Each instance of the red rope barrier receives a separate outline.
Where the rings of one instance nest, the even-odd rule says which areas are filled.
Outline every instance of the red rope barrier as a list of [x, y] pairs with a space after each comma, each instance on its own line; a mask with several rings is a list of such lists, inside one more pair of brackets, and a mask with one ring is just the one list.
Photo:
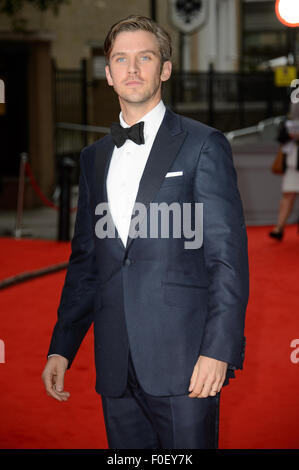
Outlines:
[[[56, 210], [59, 210], [59, 206], [56, 205], [50, 200], [46, 197], [38, 185], [38, 184], [33, 174], [30, 166], [28, 162], [26, 162], [25, 165], [25, 169], [26, 173], [29, 178], [31, 185], [33, 189], [44, 204], [45, 205], [52, 208]], [[77, 207], [75, 207], [70, 209], [71, 213], [77, 210]]]

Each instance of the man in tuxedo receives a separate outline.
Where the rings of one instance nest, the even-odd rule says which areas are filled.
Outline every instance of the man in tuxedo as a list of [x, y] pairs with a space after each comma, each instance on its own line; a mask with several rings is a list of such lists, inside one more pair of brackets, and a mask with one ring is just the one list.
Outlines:
[[[60, 401], [66, 401], [70, 395], [64, 388], [64, 377], [89, 327], [94, 323], [96, 390], [101, 396], [109, 446], [116, 449], [178, 449], [217, 448], [219, 403], [221, 389], [244, 363], [244, 320], [248, 297], [248, 271], [247, 240], [242, 208], [230, 146], [222, 133], [199, 122], [178, 115], [166, 108], [161, 98], [161, 85], [171, 76], [171, 45], [169, 35], [150, 18], [131, 16], [112, 26], [105, 41], [106, 75], [108, 83], [118, 95], [120, 106], [120, 123], [112, 124], [111, 133], [83, 150], [80, 159], [81, 167], [78, 208], [71, 255], [48, 355], [48, 360], [42, 376], [48, 395]], [[196, 226], [193, 233], [202, 230], [203, 243], [186, 245], [187, 238], [184, 232], [179, 237], [172, 226], [167, 236], [160, 235], [165, 213], [157, 222], [158, 236], [144, 229], [152, 223], [151, 208], [160, 204], [170, 208], [174, 202], [180, 210], [189, 207], [187, 221]], [[116, 236], [103, 236], [104, 228], [110, 220]], [[203, 224], [198, 225], [198, 212], [203, 207]], [[103, 206], [108, 208], [109, 217], [103, 223]], [[143, 217], [134, 218], [140, 207], [144, 208]]]

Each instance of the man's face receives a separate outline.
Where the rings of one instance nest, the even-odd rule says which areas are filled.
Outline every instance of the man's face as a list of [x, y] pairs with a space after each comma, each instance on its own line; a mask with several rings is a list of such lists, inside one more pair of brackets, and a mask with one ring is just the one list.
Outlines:
[[171, 62], [165, 62], [161, 71], [161, 62], [159, 49], [157, 39], [152, 33], [144, 31], [138, 31], [134, 32], [122, 32], [117, 35], [110, 55], [109, 65], [105, 68], [107, 80], [109, 85], [114, 87], [115, 92], [118, 94], [120, 101], [137, 104], [147, 103], [161, 97], [161, 82], [169, 79], [171, 72]]

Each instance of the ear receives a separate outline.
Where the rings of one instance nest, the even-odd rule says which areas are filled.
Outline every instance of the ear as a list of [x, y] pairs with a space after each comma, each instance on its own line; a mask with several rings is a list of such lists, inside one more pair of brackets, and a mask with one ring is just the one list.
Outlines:
[[113, 80], [110, 72], [110, 68], [109, 65], [106, 65], [105, 68], [105, 72], [107, 81], [109, 85], [109, 86], [113, 86]]
[[165, 61], [163, 65], [161, 75], [161, 81], [166, 81], [170, 78], [172, 70], [172, 63], [169, 61]]

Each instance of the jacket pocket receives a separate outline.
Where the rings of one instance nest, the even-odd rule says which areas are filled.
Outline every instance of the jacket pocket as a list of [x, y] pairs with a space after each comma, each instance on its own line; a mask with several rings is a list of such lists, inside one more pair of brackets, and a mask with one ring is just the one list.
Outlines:
[[162, 282], [164, 302], [168, 305], [174, 307], [187, 307], [196, 309], [198, 308], [202, 309], [202, 308], [206, 309], [208, 300], [208, 287], [203, 285], [187, 284], [183, 284], [176, 282]]
[[178, 175], [180, 176], [166, 177], [165, 177], [160, 188], [162, 188], [172, 186], [180, 185], [184, 183], [184, 175]]

